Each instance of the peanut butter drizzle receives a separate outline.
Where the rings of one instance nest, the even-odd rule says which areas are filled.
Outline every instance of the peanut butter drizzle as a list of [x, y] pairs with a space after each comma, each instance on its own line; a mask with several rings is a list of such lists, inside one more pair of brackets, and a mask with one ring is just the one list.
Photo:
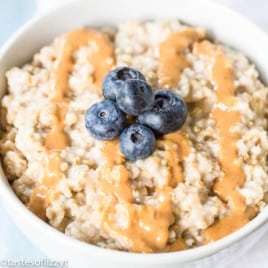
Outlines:
[[[168, 236], [168, 229], [170, 225], [174, 220], [171, 208], [171, 201], [169, 192], [160, 193], [159, 201], [156, 207], [148, 205], [142, 205], [134, 204], [134, 199], [132, 193], [128, 170], [123, 164], [125, 160], [120, 152], [118, 139], [117, 141], [106, 142], [103, 151], [106, 162], [105, 166], [101, 172], [102, 174], [100, 184], [102, 191], [107, 195], [114, 195], [113, 202], [109, 203], [103, 214], [102, 223], [102, 230], [110, 234], [115, 233], [122, 236], [127, 237], [132, 244], [132, 251], [137, 252], [152, 252], [155, 250], [164, 248], [167, 242]], [[114, 218], [116, 214], [115, 207], [118, 199], [124, 207], [127, 215], [127, 226], [123, 228], [118, 227], [115, 223], [116, 219]]]
[[203, 33], [199, 32], [194, 29], [187, 29], [180, 32], [175, 32], [170, 34], [165, 41], [161, 42], [159, 48], [159, 61], [158, 76], [159, 80], [158, 82], [160, 87], [165, 88], [171, 88], [176, 87], [178, 83], [180, 78], [180, 74], [184, 68], [188, 67], [189, 63], [186, 58], [184, 54], [185, 50], [195, 42], [204, 38]]
[[[171, 245], [167, 245], [170, 225], [174, 223], [174, 218], [172, 210], [172, 206], [171, 193], [173, 189], [170, 186], [182, 181], [182, 170], [180, 166], [183, 159], [189, 152], [188, 144], [186, 136], [178, 131], [164, 136], [159, 146], [166, 150], [167, 164], [170, 170], [167, 185], [156, 190], [159, 196], [155, 205], [147, 205], [135, 204], [132, 193], [128, 170], [124, 164], [124, 159], [120, 152], [118, 141], [106, 142], [103, 148], [104, 157], [106, 162], [101, 172], [100, 187], [105, 194], [107, 200], [108, 195], [112, 196], [112, 200], [106, 206], [103, 213], [101, 227], [103, 231], [107, 233], [120, 235], [127, 238], [132, 244], [131, 250], [135, 252], [156, 252], [180, 250], [187, 248], [182, 240], [178, 241]], [[127, 221], [126, 226], [122, 227], [116, 224], [116, 205], [119, 201], [123, 205], [127, 216]], [[170, 177], [175, 175], [174, 179]]]
[[125, 227], [120, 227], [116, 225], [115, 212], [115, 202], [110, 203], [110, 204], [103, 214], [102, 225], [103, 223], [102, 229], [111, 234], [121, 235], [128, 238], [132, 243], [131, 251], [149, 253], [164, 249], [167, 243], [169, 232], [168, 230], [170, 225], [174, 222], [171, 199], [170, 195], [168, 191], [159, 194], [161, 195], [155, 207], [150, 205], [142, 205], [130, 203], [125, 203], [124, 205], [128, 219]]
[[188, 246], [187, 246], [182, 238], [180, 238], [176, 239], [172, 244], [166, 246], [161, 252], [174, 252], [184, 250], [188, 248]]
[[232, 214], [224, 217], [222, 220], [220, 220], [208, 228], [205, 232], [205, 239], [204, 244], [210, 243], [214, 241], [222, 238], [239, 229], [249, 222], [248, 221], [255, 217], [257, 212], [257, 209], [253, 208], [248, 208], [243, 212], [234, 210]]
[[187, 136], [181, 132], [177, 131], [169, 134], [164, 135], [161, 139], [157, 141], [157, 147], [165, 150], [168, 169], [168, 185], [175, 188], [178, 183], [183, 182], [183, 174], [182, 170], [181, 163], [185, 157], [189, 154], [189, 148]]
[[43, 176], [41, 182], [37, 184], [30, 197], [29, 207], [36, 215], [45, 220], [46, 218], [45, 211], [51, 200], [57, 197], [53, 193], [54, 189], [63, 176], [60, 166], [61, 166], [61, 160], [60, 151], [69, 146], [69, 136], [64, 132], [65, 118], [69, 103], [68, 95], [69, 89], [69, 76], [73, 69], [73, 53], [82, 46], [92, 42], [95, 46], [94, 50], [89, 58], [90, 63], [94, 66], [94, 88], [89, 89], [99, 92], [101, 91], [101, 84], [104, 77], [111, 69], [114, 63], [114, 58], [113, 49], [110, 44], [107, 37], [101, 33], [93, 30], [78, 29], [66, 34], [64, 39], [62, 48], [58, 57], [54, 73], [55, 80], [54, 87], [54, 94], [51, 100], [53, 106], [50, 112], [53, 118], [53, 125], [50, 132], [46, 135], [44, 144], [46, 151], [46, 161]]
[[125, 159], [122, 153], [121, 152], [119, 145], [119, 141], [117, 138], [116, 140], [108, 141], [104, 142], [104, 146], [103, 146], [102, 150], [105, 160], [105, 165], [109, 167], [113, 167], [114, 165], [123, 164], [125, 163]]
[[[241, 187], [245, 181], [245, 175], [241, 167], [241, 164], [237, 155], [236, 144], [239, 138], [239, 134], [232, 131], [233, 127], [240, 122], [240, 113], [232, 110], [236, 104], [235, 97], [235, 92], [233, 80], [233, 75], [231, 63], [229, 61], [224, 55], [221, 49], [217, 47], [208, 41], [202, 41], [204, 42], [194, 44], [194, 52], [212, 63], [211, 80], [215, 87], [217, 100], [216, 107], [212, 112], [212, 115], [216, 121], [220, 145], [220, 155], [219, 159], [223, 173], [223, 175], [214, 185], [214, 191], [220, 198], [226, 202], [229, 201], [232, 209], [231, 214], [218, 221], [206, 230], [204, 234], [205, 241], [208, 243], [221, 238], [233, 232], [243, 226], [250, 220], [244, 198], [237, 192], [237, 188]], [[222, 107], [224, 104], [225, 108]]]
[[57, 199], [57, 195], [53, 191], [59, 181], [62, 177], [62, 173], [60, 168], [61, 162], [61, 158], [59, 152], [52, 152], [46, 157], [44, 165], [45, 165], [44, 174], [42, 174], [42, 179], [41, 183], [37, 183], [32, 193], [31, 192], [30, 200], [28, 205], [31, 211], [43, 220], [46, 220], [46, 209], [49, 204], [50, 200]]
[[108, 194], [112, 193], [117, 199], [122, 200], [126, 202], [133, 202], [133, 197], [131, 187], [129, 179], [129, 172], [124, 164], [125, 160], [123, 155], [121, 153], [119, 146], [119, 140], [114, 140], [112, 141], [107, 141], [102, 149], [106, 163], [105, 164], [101, 171], [100, 187], [103, 193]]
[[92, 91], [101, 92], [101, 84], [104, 77], [111, 69], [113, 67], [114, 61], [113, 49], [110, 44], [106, 36], [94, 30], [78, 29], [66, 34], [64, 41], [63, 47], [60, 53], [55, 71], [55, 76], [54, 95], [51, 101], [54, 105], [52, 113], [54, 119], [54, 123], [51, 131], [46, 135], [45, 142], [45, 146], [48, 151], [55, 150], [61, 150], [65, 148], [69, 145], [69, 138], [64, 131], [64, 122], [69, 100], [67, 96], [69, 91], [69, 76], [73, 68], [73, 54], [78, 48], [91, 42], [95, 44], [96, 46], [88, 61], [94, 66], [94, 88], [91, 88]]

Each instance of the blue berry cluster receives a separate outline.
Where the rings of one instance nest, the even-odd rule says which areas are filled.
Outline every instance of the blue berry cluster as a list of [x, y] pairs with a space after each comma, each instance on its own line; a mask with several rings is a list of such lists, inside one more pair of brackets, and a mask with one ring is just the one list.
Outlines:
[[[152, 90], [151, 86], [147, 83], [143, 74], [136, 70], [126, 67], [119, 67], [108, 73], [103, 82], [102, 93], [106, 100], [93, 104], [87, 111], [85, 117], [85, 125], [90, 134], [95, 138], [101, 140], [112, 140], [119, 136], [120, 142], [120, 149], [127, 159], [134, 161], [145, 158], [152, 154], [155, 148], [156, 137], [178, 130], [184, 124], [187, 114], [187, 106], [182, 98], [172, 91], [166, 90]], [[128, 126], [127, 121], [127, 115], [135, 116], [136, 123], [132, 125]]]

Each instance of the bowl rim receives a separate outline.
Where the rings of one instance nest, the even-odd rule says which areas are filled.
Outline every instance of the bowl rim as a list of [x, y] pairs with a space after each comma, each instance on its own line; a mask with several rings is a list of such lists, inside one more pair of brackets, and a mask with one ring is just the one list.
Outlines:
[[[64, 244], [71, 248], [75, 248], [81, 252], [84, 252], [89, 255], [93, 254], [102, 258], [106, 255], [108, 257], [113, 258], [121, 262], [128, 262], [143, 263], [143, 264], [155, 262], [162, 263], [170, 263], [175, 261], [181, 263], [189, 261], [193, 261], [207, 257], [219, 251], [232, 245], [263, 226], [268, 221], [268, 205], [253, 219], [243, 227], [231, 234], [210, 244], [181, 251], [162, 253], [145, 254], [115, 250], [104, 248], [75, 239], [64, 234], [54, 228], [41, 220], [30, 211], [20, 200], [15, 194], [10, 185], [3, 171], [1, 163], [0, 168], [0, 198], [5, 206], [8, 201], [8, 207], [12, 209], [12, 211], [16, 211], [16, 218], [19, 216], [34, 227], [34, 228], [39, 230], [49, 237], [56, 239], [62, 244]], [[85, 0], [68, 0], [48, 10], [35, 15], [34, 17], [24, 24], [4, 43], [0, 50], [0, 63], [2, 58], [13, 44], [25, 34], [31, 27], [41, 19], [49, 15], [53, 12], [60, 12], [61, 9], [71, 5], [77, 5], [80, 1], [84, 2]], [[211, 0], [199, 0], [214, 8], [219, 9], [232, 16], [238, 17], [247, 24], [252, 26], [253, 29], [263, 35], [268, 35], [255, 24], [240, 14], [222, 5]], [[10, 214], [18, 228], [21, 228], [14, 219], [14, 215]], [[11, 211], [7, 211], [9, 214]], [[26, 235], [29, 240], [30, 238]]]

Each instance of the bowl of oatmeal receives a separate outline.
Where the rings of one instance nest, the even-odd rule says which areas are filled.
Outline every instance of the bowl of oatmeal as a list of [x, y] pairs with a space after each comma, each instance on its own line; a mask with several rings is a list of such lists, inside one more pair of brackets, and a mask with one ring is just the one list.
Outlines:
[[[268, 141], [267, 134], [268, 57], [263, 53], [268, 44], [268, 37], [251, 23], [229, 10], [207, 1], [150, 1], [132, 3], [131, 11], [124, 1], [99, 1], [92, 0], [71, 2], [30, 22], [15, 34], [2, 50], [0, 55], [1, 115], [1, 130], [0, 151], [2, 164], [0, 186], [0, 192], [7, 210], [22, 231], [51, 258], [70, 260], [70, 267], [122, 267], [170, 267], [198, 265], [206, 267], [226, 265], [233, 260], [227, 255], [235, 251], [238, 257], [260, 239], [266, 231], [268, 191], [267, 158]], [[140, 72], [153, 91], [160, 89], [172, 92], [183, 99], [187, 106], [187, 119], [178, 130], [156, 136], [154, 149], [148, 156], [130, 161], [120, 150], [119, 137], [105, 141], [94, 138], [85, 127], [85, 112], [96, 103], [103, 101], [103, 81], [107, 74], [120, 67], [129, 67]]]

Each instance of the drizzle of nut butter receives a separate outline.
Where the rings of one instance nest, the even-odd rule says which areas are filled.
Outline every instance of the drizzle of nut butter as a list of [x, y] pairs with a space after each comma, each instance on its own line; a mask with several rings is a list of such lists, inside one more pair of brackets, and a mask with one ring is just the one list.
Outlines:
[[81, 29], [77, 29], [66, 34], [63, 39], [62, 46], [55, 64], [56, 64], [54, 72], [54, 86], [53, 95], [51, 99], [52, 107], [50, 114], [53, 119], [53, 124], [49, 133], [47, 133], [44, 139], [45, 156], [44, 167], [41, 179], [36, 185], [30, 197], [29, 206], [30, 210], [42, 219], [46, 221], [46, 209], [50, 202], [59, 196], [54, 194], [54, 190], [60, 180], [64, 178], [61, 168], [62, 159], [61, 158], [61, 152], [69, 146], [70, 142], [68, 135], [64, 130], [65, 122], [65, 118], [69, 103], [68, 93], [69, 91], [69, 78], [73, 68], [73, 53], [82, 46], [89, 44], [91, 42], [95, 44], [97, 48], [91, 54], [89, 60], [94, 67], [94, 78], [95, 78], [93, 91], [97, 92], [101, 90], [101, 84], [104, 77], [112, 68], [114, 64], [114, 56], [113, 49], [106, 35], [93, 30]]
[[220, 147], [220, 152], [219, 161], [223, 175], [214, 183], [214, 192], [225, 202], [229, 202], [231, 209], [231, 213], [216, 222], [204, 231], [204, 240], [206, 244], [219, 239], [237, 230], [246, 224], [249, 220], [255, 216], [257, 212], [256, 208], [247, 208], [244, 198], [237, 190], [245, 183], [245, 175], [241, 165], [241, 158], [240, 160], [237, 153], [236, 144], [240, 137], [238, 133], [234, 131], [235, 126], [241, 122], [240, 114], [235, 108], [236, 103], [234, 82], [232, 66], [230, 61], [224, 54], [221, 48], [206, 40], [194, 45], [194, 53], [199, 56], [212, 65], [210, 79], [215, 88], [216, 96], [217, 101], [215, 107], [212, 111], [212, 116], [216, 123]]

